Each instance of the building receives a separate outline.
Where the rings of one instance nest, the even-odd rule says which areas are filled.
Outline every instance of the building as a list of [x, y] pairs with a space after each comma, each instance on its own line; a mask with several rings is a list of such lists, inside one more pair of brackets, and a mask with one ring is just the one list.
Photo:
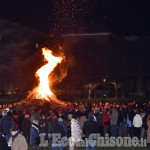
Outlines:
[[[73, 88], [77, 90], [83, 88], [83, 84], [93, 83], [97, 82], [100, 83], [101, 90], [107, 89], [109, 93], [109, 96], [115, 96], [115, 91], [113, 85], [108, 85], [111, 81], [115, 81], [122, 86], [118, 89], [118, 95], [123, 97], [136, 96], [143, 96], [150, 97], [150, 71], [149, 69], [150, 63], [149, 59], [150, 55], [149, 49], [150, 49], [149, 41], [150, 43], [150, 36], [120, 36], [114, 35], [110, 33], [104, 32], [106, 33], [86, 34], [70, 34], [64, 35], [63, 49], [66, 51], [66, 55], [72, 55], [74, 59], [73, 60], [73, 67], [70, 68], [64, 87]], [[107, 79], [107, 84], [105, 86], [102, 81], [103, 79]]]

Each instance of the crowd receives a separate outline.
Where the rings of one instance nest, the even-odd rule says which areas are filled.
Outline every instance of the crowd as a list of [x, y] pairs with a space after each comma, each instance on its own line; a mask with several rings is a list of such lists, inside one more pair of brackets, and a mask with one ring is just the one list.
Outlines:
[[[61, 137], [74, 137], [76, 143], [88, 138], [90, 134], [96, 133], [100, 133], [101, 136], [105, 136], [107, 132], [111, 137], [116, 137], [120, 136], [125, 137], [132, 137], [136, 136], [139, 140], [140, 138], [147, 139], [147, 143], [149, 146], [150, 140], [150, 102], [141, 106], [138, 106], [135, 101], [126, 105], [124, 104], [97, 103], [87, 104], [88, 103], [83, 104], [81, 101], [79, 104], [75, 103], [67, 102], [67, 106], [64, 108], [49, 109], [47, 113], [45, 110], [30, 110], [29, 108], [25, 108], [22, 110], [13, 109], [13, 107], [9, 106], [1, 107], [0, 112], [0, 149], [9, 150], [27, 150], [30, 144], [32, 150], [38, 150], [40, 142], [40, 134], [44, 134], [45, 139], [49, 141], [49, 145], [46, 147], [55, 150], [57, 146], [61, 150], [64, 148], [61, 144], [53, 144], [52, 139], [48, 137], [48, 134], [58, 133], [61, 134]], [[76, 149], [76, 147], [70, 147], [71, 150]], [[86, 148], [89, 150], [90, 146], [89, 144]]]

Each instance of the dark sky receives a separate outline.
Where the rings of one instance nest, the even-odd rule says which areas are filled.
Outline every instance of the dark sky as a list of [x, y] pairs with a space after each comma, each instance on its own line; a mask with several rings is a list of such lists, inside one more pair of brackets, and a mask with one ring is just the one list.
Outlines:
[[[76, 15], [74, 19], [79, 18], [79, 24], [80, 20], [84, 26], [87, 24], [85, 32], [100, 32], [104, 28], [107, 30], [115, 33], [131, 35], [145, 35], [150, 33], [150, 8], [148, 4], [149, 0], [0, 0], [0, 18], [8, 20], [19, 23], [26, 26], [33, 28], [40, 31], [49, 33], [54, 24], [60, 23], [58, 17], [56, 20], [57, 13], [61, 14], [63, 15], [59, 18], [63, 17], [64, 13], [63, 11], [64, 7], [62, 9], [62, 3], [68, 2], [64, 6], [66, 7], [65, 9], [70, 11], [69, 14], [73, 14], [70, 12], [73, 10], [75, 14], [78, 10], [78, 15]], [[71, 5], [69, 5], [69, 2], [74, 3]], [[68, 18], [68, 22], [69, 20], [71, 18]]]
[[[150, 35], [150, 13], [149, 0], [0, 0], [0, 19], [3, 19], [18, 23], [36, 30], [49, 34], [54, 33], [57, 35], [68, 33], [92, 33], [108, 31], [112, 32], [116, 34], [127, 35]], [[149, 75], [149, 58], [150, 54], [149, 49], [149, 39], [145, 40], [145, 37], [135, 43], [130, 42], [126, 44], [125, 40], [119, 40], [120, 45], [117, 38], [116, 41], [114, 35], [109, 43], [104, 43], [106, 47], [101, 47], [100, 42], [103, 40], [95, 40], [92, 44], [91, 38], [88, 43], [89, 44], [88, 49], [85, 54], [84, 50], [87, 48], [87, 43], [81, 43], [75, 45], [80, 46], [75, 49], [82, 50], [85, 66], [89, 63], [90, 58], [93, 62], [91, 66], [87, 66], [88, 71], [85, 71], [85, 74], [92, 73], [90, 74], [95, 74], [95, 71], [99, 73], [97, 76], [101, 75], [114, 74], [116, 80], [120, 72], [124, 73], [122, 70], [124, 69], [126, 73], [135, 68], [137, 68], [133, 66], [139, 63], [144, 73]], [[5, 50], [4, 53], [8, 53], [12, 61], [15, 60], [16, 66], [12, 62], [11, 64], [15, 67], [8, 66], [8, 71], [12, 69], [12, 77], [14, 74], [16, 79], [17, 77], [15, 74], [22, 77], [19, 78], [20, 82], [26, 77], [20, 75], [24, 74], [20, 70], [19, 72], [23, 74], [17, 74], [14, 70], [18, 71], [18, 66], [25, 71], [24, 67], [20, 66], [26, 64], [27, 69], [34, 75], [34, 71], [33, 67], [27, 67], [29, 66], [26, 59], [22, 62], [22, 57], [19, 52], [18, 54], [16, 49], [10, 46], [9, 51]], [[6, 73], [6, 78], [3, 83], [8, 81], [12, 82], [11, 73], [10, 74], [2, 70], [3, 73]], [[12, 49], [14, 50], [14, 55], [16, 54], [20, 56], [18, 59], [12, 58]], [[79, 63], [82, 64], [79, 69], [78, 65], [79, 70], [74, 70], [81, 75], [80, 70], [83, 71], [82, 67], [83, 63]], [[79, 58], [79, 54], [81, 53], [77, 53], [78, 55], [73, 54], [74, 57], [82, 59], [82, 53]], [[31, 82], [29, 74], [25, 74], [30, 79], [29, 83]], [[95, 47], [95, 54], [93, 51], [93, 44]], [[97, 59], [92, 59], [93, 57], [91, 56], [97, 56]], [[18, 83], [17, 80], [13, 80], [13, 82]], [[75, 83], [80, 80], [76, 79], [78, 80], [74, 80]], [[38, 58], [34, 60], [43, 60]], [[106, 52], [110, 50], [112, 53]], [[97, 41], [97, 42], [97, 46], [94, 42]], [[31, 55], [31, 62], [33, 59]], [[102, 50], [104, 50], [104, 54], [103, 54]], [[70, 79], [72, 78], [70, 73]], [[73, 72], [75, 76], [77, 75]], [[21, 54], [24, 56], [24, 53]], [[98, 63], [95, 61], [98, 60]], [[32, 64], [35, 66], [35, 63]], [[99, 71], [96, 69], [99, 68]], [[70, 53], [67, 55], [71, 55]], [[20, 63], [18, 63], [20, 59]]]
[[0, 18], [12, 21], [12, 22], [16, 22], [23, 25], [33, 28], [40, 31], [48, 31], [48, 21], [49, 17], [51, 14], [51, 5], [50, 0], [2, 0], [4, 1], [0, 1]]

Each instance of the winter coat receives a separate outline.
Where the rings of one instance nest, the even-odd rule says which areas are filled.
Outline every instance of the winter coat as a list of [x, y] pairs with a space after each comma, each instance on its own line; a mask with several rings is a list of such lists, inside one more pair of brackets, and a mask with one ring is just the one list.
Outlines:
[[9, 148], [7, 142], [4, 137], [0, 135], [0, 150], [9, 150]]
[[67, 128], [65, 124], [61, 121], [58, 121], [58, 122], [63, 128], [65, 132], [65, 136], [67, 136]]
[[65, 123], [67, 127], [67, 137], [70, 138], [71, 136], [71, 121], [67, 120], [66, 121]]
[[142, 123], [143, 125], [141, 116], [142, 115], [136, 114], [133, 119], [133, 126], [136, 127], [142, 127]]
[[119, 111], [118, 119], [118, 123], [122, 122], [126, 123], [127, 119], [127, 115], [126, 111], [122, 110], [123, 111]]
[[[44, 133], [48, 134], [48, 121], [46, 119], [44, 120], [41, 119], [39, 122], [39, 131], [40, 133]], [[41, 126], [42, 126], [42, 127], [41, 128]]]
[[50, 132], [53, 125], [52, 117], [50, 117], [48, 121], [48, 134]]
[[19, 124], [19, 120], [18, 119], [19, 115], [17, 113], [16, 115], [12, 115], [12, 117], [13, 121], [18, 129], [19, 125], [17, 124]]
[[110, 123], [109, 125], [107, 125], [105, 123], [110, 121], [109, 114], [104, 114], [103, 119], [103, 126], [106, 127], [110, 127]]
[[30, 119], [26, 118], [25, 117], [22, 123], [22, 130], [24, 135], [28, 135], [30, 133], [31, 123]]
[[2, 115], [0, 115], [0, 127], [1, 129], [1, 125]]
[[97, 122], [98, 126], [104, 125], [103, 124], [103, 113], [100, 113], [96, 115]]
[[24, 114], [19, 114], [18, 119], [17, 117], [18, 123], [18, 128], [21, 132], [22, 130], [22, 125], [24, 118]]
[[12, 125], [12, 121], [8, 116], [4, 116], [1, 120], [1, 126], [2, 130], [6, 133], [10, 133], [10, 129]]
[[38, 145], [39, 143], [39, 127], [38, 129], [37, 125], [33, 124], [30, 129], [30, 144], [33, 145]]
[[85, 122], [82, 130], [84, 135], [85, 135], [86, 138], [88, 138], [90, 134], [99, 133], [98, 125], [96, 121], [90, 120], [89, 120]]
[[148, 116], [148, 114], [147, 114], [143, 117], [142, 122], [143, 120], [143, 126], [142, 127], [146, 130], [148, 130], [147, 120]]
[[71, 121], [71, 137], [75, 139], [76, 142], [78, 142], [82, 140], [81, 136], [82, 132], [81, 128], [80, 130], [79, 122], [75, 119], [73, 118]]
[[148, 125], [147, 138], [147, 143], [150, 143], [150, 119], [147, 124]]
[[61, 137], [64, 137], [65, 135], [65, 131], [63, 127], [57, 122], [55, 123], [54, 123], [51, 129], [50, 133], [53, 134], [61, 134]]
[[132, 123], [133, 123], [133, 119], [135, 115], [133, 111], [128, 111], [128, 115], [129, 119], [131, 122]]
[[28, 150], [28, 146], [24, 136], [23, 136], [20, 134], [18, 134], [16, 138], [15, 137], [14, 141], [12, 141], [12, 137], [11, 136], [8, 142], [9, 143], [11, 143], [11, 150]]
[[83, 117], [80, 117], [79, 121], [80, 129], [82, 130], [84, 124], [87, 120], [85, 116], [81, 116]]
[[110, 125], [117, 125], [118, 121], [118, 112], [114, 110], [112, 110], [112, 112], [109, 117], [110, 119]]

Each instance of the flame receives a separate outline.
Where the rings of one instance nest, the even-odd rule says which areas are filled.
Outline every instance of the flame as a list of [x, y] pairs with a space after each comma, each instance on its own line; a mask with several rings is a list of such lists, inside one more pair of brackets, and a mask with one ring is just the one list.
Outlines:
[[39, 85], [30, 92], [28, 97], [32, 97], [33, 99], [33, 95], [36, 99], [41, 99], [50, 100], [50, 99], [54, 100], [55, 99], [56, 101], [56, 97], [55, 94], [51, 91], [50, 86], [51, 84], [49, 80], [49, 76], [50, 74], [54, 69], [57, 65], [57, 64], [61, 63], [61, 62], [63, 59], [63, 57], [56, 57], [53, 55], [51, 50], [44, 48], [42, 48], [42, 54], [43, 54], [45, 59], [47, 62], [47, 64], [43, 66], [36, 72], [36, 76], [38, 76], [40, 81], [39, 80]]

